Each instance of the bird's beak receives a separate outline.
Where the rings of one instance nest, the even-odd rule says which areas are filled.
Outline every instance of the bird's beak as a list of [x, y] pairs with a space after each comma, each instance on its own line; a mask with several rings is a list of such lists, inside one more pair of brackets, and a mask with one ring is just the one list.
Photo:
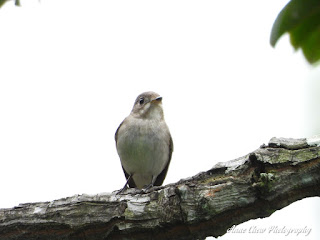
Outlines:
[[151, 102], [160, 103], [161, 103], [162, 99], [162, 97], [160, 96], [158, 97], [154, 99], [153, 98]]

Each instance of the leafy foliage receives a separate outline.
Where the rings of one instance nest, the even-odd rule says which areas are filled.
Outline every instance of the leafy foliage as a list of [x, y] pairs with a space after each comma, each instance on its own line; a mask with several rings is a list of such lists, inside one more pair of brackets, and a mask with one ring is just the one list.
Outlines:
[[277, 42], [282, 35], [287, 32], [289, 33], [291, 43], [296, 50], [301, 48], [304, 54], [309, 63], [313, 63], [317, 62], [320, 58], [320, 0], [291, 0], [282, 10], [279, 14], [273, 25], [270, 38], [270, 44], [274, 47]]
[[0, 0], [0, 7], [4, 6], [3, 5], [7, 0]]
[[[5, 3], [9, 0], [0, 0], [0, 9], [4, 4]], [[16, 6], [20, 6], [20, 0], [15, 0], [15, 4]]]

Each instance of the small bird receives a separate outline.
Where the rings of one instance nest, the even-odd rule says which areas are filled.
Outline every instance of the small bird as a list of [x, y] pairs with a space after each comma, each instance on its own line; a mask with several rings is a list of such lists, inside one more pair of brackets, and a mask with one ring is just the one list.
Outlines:
[[148, 189], [154, 186], [161, 186], [166, 176], [170, 162], [173, 150], [173, 142], [167, 125], [164, 119], [162, 104], [162, 97], [158, 94], [154, 92], [144, 92], [137, 97], [132, 110], [129, 116], [125, 118], [118, 128], [115, 134], [116, 148], [121, 161], [122, 167], [127, 181], [123, 188], [119, 191], [121, 192], [129, 187], [131, 188]]

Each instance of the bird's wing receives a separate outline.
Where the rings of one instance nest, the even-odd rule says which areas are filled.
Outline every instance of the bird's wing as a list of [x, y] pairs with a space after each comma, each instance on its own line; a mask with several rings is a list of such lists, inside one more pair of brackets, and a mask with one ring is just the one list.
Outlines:
[[122, 121], [118, 127], [115, 134], [115, 139], [117, 145], [118, 133], [118, 132], [124, 121]]
[[169, 147], [169, 151], [168, 160], [167, 164], [161, 173], [159, 174], [154, 183], [154, 186], [161, 186], [166, 176], [170, 163], [172, 155], [173, 149], [173, 141], [171, 136], [170, 134]]

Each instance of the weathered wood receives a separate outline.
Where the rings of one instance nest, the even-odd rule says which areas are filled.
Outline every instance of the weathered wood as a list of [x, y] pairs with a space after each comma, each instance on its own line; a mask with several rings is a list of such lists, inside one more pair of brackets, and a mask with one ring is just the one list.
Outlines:
[[45, 202], [21, 204], [11, 209], [0, 209], [0, 240], [26, 239], [30, 240], [37, 239], [78, 239], [200, 239], [209, 236], [221, 236], [233, 225], [252, 219], [270, 216], [274, 212], [300, 199], [320, 195], [320, 148], [315, 141], [311, 147], [305, 139], [294, 139], [272, 138], [267, 147], [263, 145], [257, 150], [243, 157], [227, 162], [219, 163], [211, 169], [184, 180], [145, 192], [140, 190], [130, 189], [123, 194], [116, 194], [78, 195], [49, 202]]

